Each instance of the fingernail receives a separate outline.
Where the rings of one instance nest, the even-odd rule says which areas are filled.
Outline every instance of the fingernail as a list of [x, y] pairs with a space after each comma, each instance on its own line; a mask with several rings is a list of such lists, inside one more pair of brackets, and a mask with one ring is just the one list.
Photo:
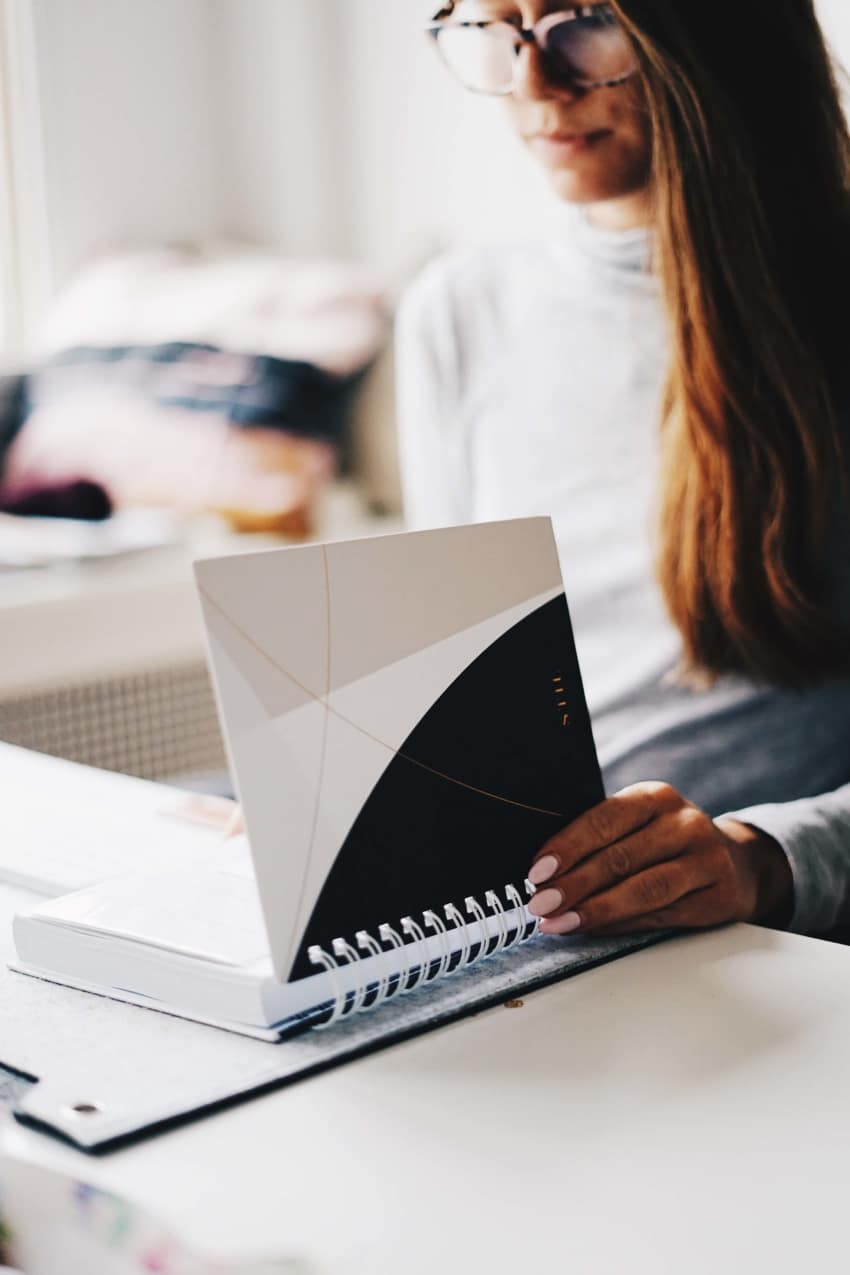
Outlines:
[[558, 859], [552, 855], [547, 855], [535, 863], [532, 867], [528, 875], [528, 880], [535, 885], [539, 885], [550, 879], [557, 871], [560, 865]]
[[555, 889], [548, 889], [534, 895], [529, 904], [529, 911], [534, 915], [540, 917], [546, 916], [561, 906], [564, 901], [562, 891]]
[[578, 914], [574, 912], [569, 912], [560, 917], [545, 920], [541, 928], [543, 933], [555, 935], [566, 935], [572, 933], [580, 928], [581, 920]]

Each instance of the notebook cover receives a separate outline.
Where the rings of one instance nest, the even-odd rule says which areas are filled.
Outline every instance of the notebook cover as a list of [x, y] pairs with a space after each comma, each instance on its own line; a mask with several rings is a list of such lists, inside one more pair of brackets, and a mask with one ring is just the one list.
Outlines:
[[464, 910], [465, 898], [523, 882], [535, 853], [554, 833], [604, 797], [550, 518], [531, 518], [239, 555], [195, 564], [220, 710], [253, 857], [276, 974], [283, 981], [313, 973], [307, 949], [367, 931], [452, 903]]
[[382, 1007], [325, 1031], [311, 1031], [277, 1044], [264, 1043], [6, 971], [0, 973], [0, 1062], [22, 1082], [16, 1086], [11, 1108], [19, 1121], [55, 1135], [88, 1153], [105, 1152], [256, 1095], [280, 1088], [498, 1005], [661, 941], [661, 935], [567, 941], [540, 936], [518, 950], [503, 953]]

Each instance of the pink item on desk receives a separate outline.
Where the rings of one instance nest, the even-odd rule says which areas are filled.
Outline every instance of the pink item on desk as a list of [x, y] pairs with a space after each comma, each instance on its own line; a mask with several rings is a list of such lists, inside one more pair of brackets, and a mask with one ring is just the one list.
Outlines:
[[13, 1275], [93, 1275], [322, 1275], [318, 1268], [300, 1256], [233, 1264], [189, 1251], [175, 1234], [129, 1202], [83, 1181], [38, 1167], [7, 1159], [0, 1162], [0, 1235], [7, 1233], [7, 1249], [0, 1248], [0, 1259], [16, 1262]]

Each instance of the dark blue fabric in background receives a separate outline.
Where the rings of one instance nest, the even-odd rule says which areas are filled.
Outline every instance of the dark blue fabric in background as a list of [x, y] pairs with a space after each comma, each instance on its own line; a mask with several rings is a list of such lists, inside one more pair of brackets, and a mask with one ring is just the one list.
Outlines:
[[2, 474], [3, 459], [20, 429], [24, 419], [26, 396], [26, 377], [22, 375], [0, 375], [0, 474]]
[[222, 416], [235, 426], [274, 429], [335, 444], [343, 443], [353, 395], [362, 373], [346, 377], [335, 376], [307, 362], [262, 355], [233, 353], [208, 344], [174, 342], [156, 345], [109, 347], [80, 347], [61, 352], [37, 366], [23, 380], [21, 410], [22, 422], [39, 406], [70, 394], [85, 385], [132, 390], [155, 404]]

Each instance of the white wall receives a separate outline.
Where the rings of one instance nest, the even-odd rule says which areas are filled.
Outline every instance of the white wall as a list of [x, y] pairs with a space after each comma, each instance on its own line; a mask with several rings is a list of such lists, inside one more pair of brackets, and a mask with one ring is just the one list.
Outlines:
[[46, 158], [47, 209], [50, 226], [54, 276], [58, 281], [95, 250], [111, 244], [136, 240], [191, 238], [210, 231], [218, 221], [215, 203], [215, 140], [211, 122], [210, 0], [33, 0]]
[[822, 23], [835, 53], [845, 66], [850, 68], [850, 6], [846, 0], [817, 0], [817, 6]]
[[340, 113], [337, 18], [351, 0], [205, 0], [212, 20], [213, 115], [218, 132], [218, 199], [221, 225], [228, 231], [290, 251], [313, 253], [341, 248], [346, 201], [335, 167], [346, 124]]

